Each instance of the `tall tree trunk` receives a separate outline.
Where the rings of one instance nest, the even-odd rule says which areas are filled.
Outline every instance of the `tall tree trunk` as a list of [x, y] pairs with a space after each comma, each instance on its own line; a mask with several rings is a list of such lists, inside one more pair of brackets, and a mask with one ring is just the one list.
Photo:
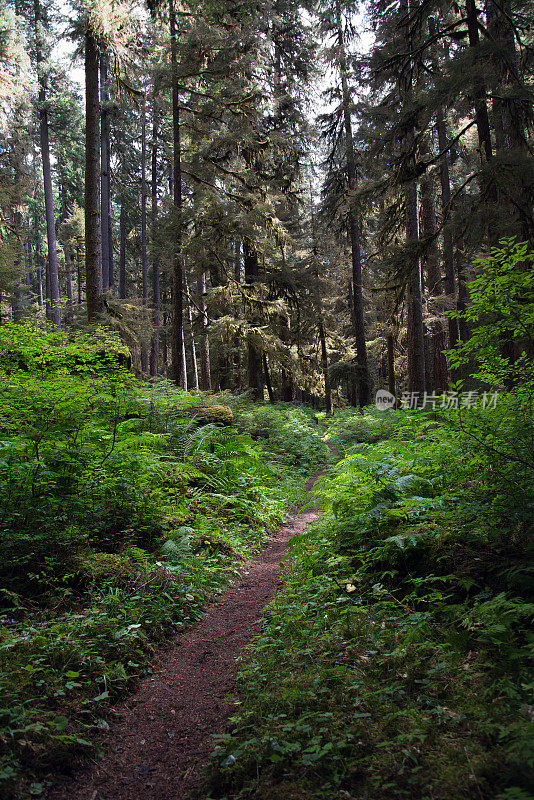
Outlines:
[[[236, 337], [234, 343], [235, 351], [233, 363], [234, 373], [234, 391], [238, 393], [242, 391], [242, 379], [241, 375], [242, 367], [241, 358], [242, 342], [240, 337]], [[235, 244], [234, 275], [237, 286], [237, 300], [234, 307], [234, 314], [236, 319], [240, 319], [240, 310], [239, 289], [241, 282], [241, 244], [240, 240], [236, 240]]]
[[57, 251], [50, 158], [48, 114], [46, 102], [47, 82], [43, 67], [43, 59], [40, 28], [41, 20], [41, 13], [39, 0], [34, 0], [34, 4], [36, 44], [36, 54], [39, 88], [39, 122], [45, 208], [48, 252], [48, 269], [50, 285], [51, 319], [54, 326], [59, 329], [61, 325], [61, 315]]
[[212, 387], [211, 379], [210, 362], [209, 341], [207, 329], [208, 325], [208, 320], [206, 302], [206, 274], [203, 268], [199, 266], [197, 285], [198, 289], [200, 316], [200, 388], [205, 391], [210, 391]]
[[119, 225], [120, 250], [119, 265], [119, 299], [126, 299], [126, 242], [127, 232], [126, 227], [127, 223], [126, 210], [126, 203], [124, 197], [121, 203], [121, 207]]
[[86, 151], [85, 174], [85, 248], [87, 313], [89, 322], [95, 322], [103, 309], [101, 257], [100, 192], [100, 143], [99, 120], [99, 56], [96, 41], [91, 31], [87, 30], [85, 36], [85, 72], [86, 94]]
[[196, 351], [196, 345], [193, 324], [190, 293], [187, 278], [184, 274], [184, 279], [187, 308], [187, 314], [190, 331], [193, 376], [194, 386], [197, 391], [199, 388], [199, 376]]
[[[254, 342], [248, 341], [248, 387], [253, 390], [253, 398], [259, 401], [263, 401], [264, 395], [264, 378], [261, 354], [253, 343]], [[259, 268], [258, 255], [250, 241], [246, 237], [243, 241], [244, 264], [245, 282], [251, 284], [257, 281], [259, 276]], [[255, 326], [258, 325], [258, 319], [254, 317], [251, 320], [251, 324]]]
[[[281, 371], [281, 387], [280, 392], [281, 400], [285, 402], [292, 402], [294, 398], [294, 385], [293, 374], [290, 368], [282, 366]], [[282, 315], [280, 327], [280, 339], [286, 346], [290, 347], [291, 336], [288, 316]]]
[[328, 356], [324, 326], [322, 318], [320, 316], [319, 323], [319, 335], [321, 351], [321, 364], [325, 387], [325, 407], [327, 415], [331, 415], [332, 409], [331, 385], [328, 367]]
[[394, 350], [394, 335], [391, 333], [387, 335], [387, 349], [388, 371], [388, 390], [394, 397], [396, 394], [396, 378], [395, 373]]
[[267, 359], [265, 352], [262, 355], [262, 359], [264, 375], [270, 404], [274, 404], [275, 401], [273, 389], [270, 376]]
[[152, 316], [153, 330], [150, 355], [150, 375], [157, 376], [159, 368], [159, 339], [160, 317], [160, 291], [159, 268], [159, 259], [157, 254], [156, 235], [158, 208], [157, 181], [158, 135], [158, 110], [156, 86], [154, 83], [152, 118], [151, 178], [151, 230], [152, 252], [152, 278], [153, 312]]
[[[149, 324], [148, 317], [148, 269], [147, 246], [147, 202], [146, 179], [146, 94], [144, 92], [142, 106], [141, 145], [141, 257], [142, 279], [142, 299], [147, 328]], [[144, 373], [148, 373], [149, 359], [148, 347], [145, 339], [142, 339], [141, 346], [141, 368]]]
[[100, 57], [100, 81], [101, 115], [100, 149], [101, 163], [101, 173], [100, 177], [101, 187], [101, 233], [102, 265], [102, 283], [103, 291], [107, 292], [111, 284], [110, 277], [110, 262], [111, 258], [110, 245], [111, 208], [110, 203], [110, 140], [109, 95], [107, 83], [107, 53], [102, 53]]
[[[437, 220], [434, 200], [435, 188], [431, 176], [427, 174], [421, 180], [422, 229], [424, 238], [427, 242], [427, 248], [425, 257], [428, 292], [430, 298], [440, 297], [442, 293], [442, 282], [439, 261], [439, 253], [437, 243]], [[445, 328], [440, 318], [436, 318], [429, 323], [431, 341], [430, 348], [429, 370], [430, 374], [430, 390], [446, 389], [448, 383], [447, 364], [443, 352], [446, 346]], [[436, 308], [430, 310], [437, 317], [441, 317], [441, 312]]]
[[180, 118], [177, 67], [177, 39], [174, 0], [169, 0], [170, 33], [171, 47], [172, 81], [173, 150], [173, 201], [178, 220], [174, 248], [172, 295], [172, 376], [175, 383], [185, 388], [186, 377], [182, 355], [183, 345], [183, 263], [181, 222], [182, 204], [181, 142]]
[[357, 178], [355, 152], [352, 128], [350, 91], [348, 86], [347, 65], [342, 21], [340, 0], [335, 0], [338, 46], [338, 64], [341, 77], [343, 117], [345, 134], [346, 164], [349, 191], [348, 236], [351, 247], [352, 265], [352, 287], [353, 323], [356, 346], [357, 362], [360, 374], [359, 381], [359, 403], [361, 407], [369, 404], [371, 400], [371, 384], [368, 365], [367, 349], [365, 335], [365, 321], [363, 297], [360, 234], [359, 220], [350, 205], [357, 187]]
[[[408, 391], [421, 394], [425, 391], [425, 362], [424, 331], [422, 307], [421, 262], [419, 256], [413, 258], [406, 288], [407, 323], [408, 387]], [[418, 203], [418, 189], [416, 181], [412, 181], [409, 185], [406, 203], [406, 238], [408, 244], [417, 245], [419, 238]]]
[[[421, 260], [417, 252], [419, 241], [419, 190], [416, 178], [408, 182], [406, 197], [406, 242], [409, 249], [408, 257], [410, 261], [406, 289], [407, 335], [408, 391], [422, 395], [425, 390], [425, 350], [422, 299], [422, 283]], [[405, 33], [406, 46], [409, 52], [413, 51], [410, 24], [410, 0], [401, 0], [400, 9], [403, 15], [400, 21]], [[411, 68], [400, 81], [399, 87], [404, 105], [409, 106], [412, 96], [412, 71]], [[415, 130], [410, 129], [405, 138], [405, 142], [411, 167], [415, 168]]]
[[78, 304], [81, 304], [83, 301], [83, 280], [82, 259], [82, 255], [81, 248], [77, 247], [76, 251], [77, 271], [77, 278], [78, 300]]
[[36, 274], [37, 288], [38, 306], [41, 311], [44, 305], [43, 296], [42, 264], [41, 243], [40, 239], [39, 222], [36, 203], [34, 206], [34, 222], [35, 244], [35, 258]]
[[[456, 302], [456, 285], [454, 263], [454, 249], [452, 229], [446, 221], [451, 212], [451, 196], [449, 166], [449, 161], [447, 152], [448, 140], [443, 112], [441, 108], [437, 111], [436, 124], [438, 139], [438, 144], [441, 155], [440, 160], [441, 211], [445, 226], [443, 230], [443, 250], [444, 284], [445, 291], [452, 301]], [[455, 347], [459, 337], [458, 321], [448, 316], [448, 326], [449, 348]]]
[[184, 331], [182, 326], [181, 336], [182, 346], [181, 355], [183, 380], [181, 385], [183, 389], [187, 391], [188, 389], [187, 361], [185, 343]]

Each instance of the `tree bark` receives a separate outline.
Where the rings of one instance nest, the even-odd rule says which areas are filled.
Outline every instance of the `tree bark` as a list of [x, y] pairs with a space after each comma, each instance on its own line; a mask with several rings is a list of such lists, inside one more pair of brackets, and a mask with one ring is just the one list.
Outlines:
[[[248, 387], [253, 390], [253, 398], [259, 401], [263, 401], [264, 397], [264, 378], [261, 355], [253, 343], [248, 341]], [[243, 239], [244, 264], [245, 282], [251, 284], [257, 281], [259, 274], [259, 265], [257, 253], [248, 239]], [[251, 320], [251, 325], [258, 325], [258, 320], [253, 317]]]
[[[147, 327], [149, 326], [148, 313], [148, 269], [147, 246], [147, 207], [146, 174], [146, 93], [144, 93], [142, 102], [141, 147], [141, 260], [142, 282], [142, 299]], [[141, 343], [141, 370], [147, 374], [149, 366], [149, 354], [147, 345], [144, 338]]]
[[[438, 147], [441, 154], [440, 163], [441, 207], [442, 218], [445, 224], [443, 231], [443, 250], [444, 286], [446, 294], [455, 302], [456, 298], [456, 284], [454, 264], [454, 252], [453, 235], [450, 225], [446, 221], [451, 212], [451, 196], [448, 152], [446, 152], [448, 145], [448, 139], [443, 111], [439, 109], [437, 114], [436, 125], [438, 136]], [[449, 348], [454, 347], [459, 340], [458, 320], [448, 317], [448, 342]]]
[[181, 222], [182, 202], [181, 143], [180, 114], [177, 71], [177, 38], [174, 0], [169, 0], [170, 33], [171, 47], [172, 81], [173, 150], [173, 200], [177, 221], [177, 227], [174, 248], [172, 294], [172, 376], [175, 383], [179, 386], [184, 386], [187, 379], [184, 368], [184, 363], [182, 355], [183, 345], [183, 263]]
[[208, 320], [206, 303], [205, 299], [206, 295], [206, 274], [203, 268], [199, 266], [197, 285], [198, 289], [200, 316], [200, 388], [205, 391], [211, 391], [212, 385], [211, 381], [210, 362], [209, 341], [207, 329], [208, 325]]
[[262, 355], [262, 359], [264, 375], [270, 404], [274, 404], [275, 401], [273, 389], [270, 376], [267, 359], [265, 352]]
[[153, 312], [152, 316], [153, 330], [150, 355], [150, 375], [157, 376], [159, 368], [159, 339], [160, 317], [160, 295], [159, 260], [156, 250], [156, 235], [158, 211], [157, 178], [158, 136], [158, 111], [156, 85], [154, 85], [153, 97], [152, 122], [151, 176], [151, 230], [152, 252], [152, 278]]
[[100, 99], [101, 103], [100, 122], [100, 194], [101, 206], [100, 217], [101, 221], [102, 259], [102, 288], [105, 293], [113, 285], [111, 211], [110, 172], [110, 134], [109, 101], [107, 63], [107, 55], [103, 52], [100, 58]]
[[61, 325], [61, 313], [55, 224], [50, 157], [49, 132], [47, 101], [47, 84], [46, 77], [43, 71], [43, 58], [40, 33], [41, 13], [39, 0], [34, 0], [35, 27], [36, 41], [36, 54], [39, 88], [39, 124], [42, 165], [48, 252], [48, 269], [50, 288], [50, 318], [54, 326], [59, 329]]
[[186, 297], [188, 321], [190, 330], [191, 346], [193, 377], [195, 389], [199, 390], [199, 377], [197, 359], [196, 350], [196, 346], [193, 323], [190, 294], [187, 278], [185, 275], [184, 280]]
[[357, 187], [357, 177], [350, 103], [350, 94], [348, 85], [347, 66], [342, 23], [340, 0], [336, 0], [336, 16], [338, 43], [338, 63], [341, 79], [343, 116], [345, 135], [346, 164], [349, 192], [348, 235], [351, 247], [352, 265], [352, 313], [357, 359], [357, 363], [360, 369], [359, 386], [359, 407], [369, 405], [371, 397], [371, 384], [368, 365], [367, 349], [365, 335], [365, 320], [363, 299], [361, 254], [359, 220], [350, 206], [351, 201]]
[[85, 174], [85, 248], [87, 313], [89, 322], [95, 322], [103, 309], [102, 284], [100, 204], [100, 143], [99, 120], [99, 57], [97, 44], [91, 31], [87, 30], [85, 36], [85, 72], [86, 94], [86, 151]]
[[394, 397], [396, 394], [396, 381], [394, 361], [394, 338], [393, 334], [387, 334], [387, 349], [388, 371], [388, 390]]
[[[427, 242], [427, 249], [425, 254], [428, 295], [432, 298], [442, 296], [442, 282], [439, 261], [439, 253], [437, 245], [437, 222], [434, 198], [434, 182], [428, 173], [421, 180], [422, 229], [424, 238]], [[439, 317], [429, 323], [430, 335], [430, 357], [429, 361], [430, 383], [429, 387], [431, 391], [438, 389], [445, 390], [448, 384], [447, 362], [443, 353], [446, 346], [445, 328]], [[437, 316], [438, 312], [435, 308], [433, 315]]]
[[[424, 330], [422, 308], [421, 261], [418, 256], [413, 258], [406, 288], [407, 320], [408, 389], [407, 391], [422, 394], [425, 390], [425, 365]], [[418, 189], [416, 181], [412, 181], [409, 185], [406, 202], [406, 237], [407, 243], [416, 245], [419, 240], [418, 203]]]
[[127, 233], [126, 228], [127, 222], [125, 198], [122, 198], [119, 225], [120, 250], [119, 265], [119, 299], [126, 299], [126, 239]]
[[321, 351], [321, 364], [325, 387], [325, 407], [327, 415], [330, 416], [332, 412], [331, 386], [328, 368], [328, 356], [324, 326], [322, 319], [321, 317], [319, 320], [319, 335]]

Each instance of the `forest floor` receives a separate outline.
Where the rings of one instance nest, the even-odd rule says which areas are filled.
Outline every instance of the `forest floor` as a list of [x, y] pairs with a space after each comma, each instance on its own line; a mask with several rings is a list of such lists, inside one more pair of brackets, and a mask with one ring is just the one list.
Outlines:
[[[255, 559], [243, 565], [240, 575], [208, 610], [200, 622], [184, 634], [180, 634], [156, 659], [153, 673], [140, 681], [137, 691], [117, 706], [117, 717], [101, 740], [104, 757], [86, 766], [75, 767], [73, 774], [60, 781], [48, 796], [52, 800], [169, 800], [190, 800], [197, 795], [205, 781], [205, 768], [213, 747], [213, 735], [224, 732], [233, 706], [232, 697], [235, 687], [235, 676], [241, 653], [259, 631], [264, 607], [271, 601], [279, 584], [288, 542], [319, 517], [320, 512], [306, 507], [305, 502], [292, 511], [287, 520]], [[308, 492], [325, 471], [325, 467], [312, 475], [305, 486]]]

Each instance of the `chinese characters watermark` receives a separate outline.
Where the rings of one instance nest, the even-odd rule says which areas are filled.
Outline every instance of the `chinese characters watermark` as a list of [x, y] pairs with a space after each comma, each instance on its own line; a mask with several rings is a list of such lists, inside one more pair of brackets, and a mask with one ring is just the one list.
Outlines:
[[[493, 392], [472, 390], [467, 392], [449, 391], [440, 393], [430, 392], [403, 392], [399, 403], [399, 407], [410, 410], [460, 409], [464, 408], [469, 409], [479, 408], [484, 409], [495, 409], [498, 402], [499, 392]], [[386, 410], [395, 406], [396, 401], [394, 396], [386, 390], [378, 390], [375, 399], [375, 404], [379, 410]]]

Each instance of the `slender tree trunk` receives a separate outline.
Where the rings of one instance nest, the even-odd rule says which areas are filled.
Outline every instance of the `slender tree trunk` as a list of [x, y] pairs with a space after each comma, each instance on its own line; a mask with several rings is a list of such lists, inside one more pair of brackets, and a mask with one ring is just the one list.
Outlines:
[[394, 349], [394, 337], [392, 333], [387, 335], [387, 349], [388, 371], [388, 390], [394, 397], [396, 394], [396, 379], [395, 372]]
[[[424, 329], [422, 307], [421, 262], [419, 256], [413, 258], [413, 262], [406, 287], [407, 322], [408, 387], [408, 391], [421, 394], [425, 391], [425, 366]], [[418, 204], [418, 189], [416, 181], [412, 181], [408, 189], [406, 205], [406, 238], [408, 243], [416, 245], [419, 239]]]
[[110, 278], [111, 271], [110, 264], [111, 259], [110, 242], [111, 213], [110, 198], [110, 139], [109, 96], [107, 82], [107, 53], [102, 53], [100, 57], [100, 86], [101, 108], [101, 130], [100, 141], [101, 173], [100, 177], [101, 189], [101, 228], [102, 270], [102, 283], [103, 291], [107, 292], [112, 282]]
[[[437, 111], [436, 125], [438, 136], [438, 144], [441, 155], [440, 162], [441, 208], [442, 217], [445, 221], [451, 212], [451, 199], [449, 161], [447, 152], [448, 140], [443, 112], [441, 108]], [[443, 234], [443, 250], [444, 284], [445, 291], [452, 301], [456, 302], [456, 285], [454, 263], [454, 247], [452, 230], [449, 223], [445, 223]], [[448, 326], [449, 348], [455, 347], [459, 337], [457, 320], [448, 316]]]
[[41, 14], [39, 0], [34, 0], [34, 8], [36, 32], [36, 54], [39, 88], [39, 122], [45, 208], [48, 252], [48, 269], [50, 282], [51, 320], [54, 326], [59, 329], [61, 325], [61, 314], [57, 252], [50, 157], [49, 132], [47, 102], [47, 83], [43, 68], [43, 59], [41, 43], [41, 30], [40, 32]]
[[[264, 393], [264, 378], [261, 354], [253, 343], [249, 340], [248, 345], [248, 387], [253, 390], [254, 400], [263, 401]], [[250, 242], [245, 238], [243, 244], [244, 262], [245, 282], [250, 284], [256, 282], [259, 276], [259, 265], [257, 253]], [[258, 324], [258, 320], [253, 317], [250, 322], [254, 326]]]
[[[427, 248], [425, 257], [428, 292], [430, 298], [440, 297], [442, 293], [442, 282], [439, 261], [439, 253], [437, 243], [437, 222], [434, 198], [434, 183], [430, 175], [425, 175], [421, 181], [422, 230], [424, 239], [427, 240]], [[445, 328], [440, 318], [441, 312], [436, 308], [431, 308], [431, 313], [436, 318], [429, 323], [430, 333], [430, 358], [428, 362], [430, 377], [430, 391], [438, 389], [445, 390], [448, 384], [447, 364], [443, 352], [446, 346]]]
[[[281, 367], [281, 400], [285, 402], [292, 402], [294, 398], [294, 383], [292, 371], [285, 367]], [[290, 345], [291, 336], [288, 317], [283, 315], [281, 320], [280, 331], [280, 339], [288, 348]]]
[[174, 249], [172, 295], [172, 373], [174, 382], [179, 386], [185, 386], [187, 379], [184, 369], [184, 361], [182, 356], [183, 344], [183, 262], [181, 226], [182, 198], [181, 149], [180, 113], [178, 87], [177, 66], [177, 39], [174, 0], [169, 0], [170, 33], [171, 47], [172, 81], [173, 148], [173, 201], [178, 220]]
[[99, 120], [99, 57], [97, 45], [92, 33], [89, 29], [85, 35], [85, 70], [86, 92], [86, 155], [85, 178], [85, 235], [86, 291], [88, 322], [95, 322], [103, 309], [101, 255], [100, 192], [100, 143]]
[[181, 336], [182, 346], [181, 355], [183, 380], [181, 385], [184, 390], [188, 390], [187, 360], [186, 353], [184, 331], [182, 326]]
[[184, 274], [184, 279], [187, 308], [187, 314], [190, 331], [193, 375], [194, 385], [197, 391], [199, 388], [199, 376], [196, 351], [196, 345], [193, 324], [193, 319], [192, 314], [190, 293], [187, 278]]
[[[242, 367], [241, 357], [242, 343], [240, 337], [236, 337], [234, 343], [235, 349], [234, 362], [233, 366], [235, 379], [234, 384], [234, 390], [239, 393], [242, 387], [242, 375], [241, 377]], [[234, 276], [238, 289], [241, 283], [241, 244], [240, 240], [236, 240], [235, 245]], [[234, 309], [235, 318], [240, 320], [240, 310], [239, 293]]]
[[[141, 256], [142, 278], [142, 299], [147, 327], [149, 323], [148, 318], [148, 269], [147, 246], [147, 202], [146, 179], [146, 94], [144, 92], [142, 106], [141, 145]], [[143, 339], [141, 343], [141, 368], [144, 373], [148, 373], [149, 361], [149, 355], [146, 341]]]
[[[410, 267], [406, 287], [407, 334], [408, 391], [422, 395], [426, 389], [425, 376], [425, 351], [422, 297], [422, 283], [421, 260], [417, 252], [419, 241], [419, 190], [416, 178], [408, 183], [406, 195], [406, 242], [409, 249]], [[409, 20], [410, 12], [410, 0], [401, 0], [400, 9], [404, 15], [400, 21], [405, 33], [406, 48], [412, 53], [412, 44]], [[412, 97], [412, 74], [410, 69], [407, 74], [400, 82], [399, 88], [404, 105], [409, 105]], [[404, 139], [412, 168], [415, 166], [415, 130], [410, 129]]]
[[332, 408], [331, 386], [328, 365], [328, 356], [324, 326], [322, 319], [321, 317], [319, 320], [319, 335], [321, 351], [321, 364], [325, 387], [325, 406], [327, 415], [331, 415]]
[[122, 199], [119, 224], [120, 249], [119, 266], [119, 299], [126, 299], [126, 243], [127, 231], [126, 229], [127, 223], [125, 198]]
[[[368, 365], [367, 349], [365, 335], [365, 321], [363, 297], [360, 234], [359, 221], [355, 213], [349, 205], [348, 222], [348, 234], [351, 247], [352, 264], [353, 320], [357, 359], [360, 374], [359, 381], [359, 403], [361, 407], [368, 405], [371, 399], [371, 384]], [[336, 0], [336, 14], [338, 45], [338, 62], [341, 78], [343, 117], [344, 122], [346, 157], [346, 163], [349, 191], [349, 204], [357, 187], [357, 178], [355, 152], [352, 128], [350, 91], [348, 85], [346, 56], [342, 23], [340, 0]]]
[[262, 355], [263, 368], [266, 385], [270, 404], [274, 404], [275, 401], [273, 389], [270, 376], [267, 359], [265, 352]]
[[152, 318], [153, 328], [150, 357], [150, 375], [157, 376], [159, 368], [159, 339], [160, 317], [160, 294], [159, 261], [156, 250], [156, 234], [158, 210], [157, 179], [158, 135], [158, 110], [156, 85], [154, 85], [153, 98], [151, 169], [151, 230], [152, 252], [152, 278], [153, 312]]
[[52, 321], [51, 305], [50, 300], [50, 279], [49, 262], [47, 257], [45, 264], [45, 316], [48, 321]]
[[79, 246], [76, 251], [77, 269], [78, 298], [78, 304], [81, 304], [83, 301], [83, 279], [82, 260], [82, 256], [81, 249]]
[[34, 221], [35, 243], [35, 258], [36, 274], [37, 288], [38, 306], [41, 311], [44, 305], [43, 296], [42, 264], [41, 245], [40, 238], [38, 214], [36, 204], [34, 207]]
[[211, 391], [212, 385], [211, 381], [210, 362], [209, 341], [207, 329], [208, 325], [208, 320], [206, 302], [206, 274], [203, 268], [199, 267], [197, 284], [198, 288], [200, 315], [200, 388], [205, 391]]
[[[463, 241], [459, 240], [457, 244], [456, 253], [456, 268], [458, 284], [458, 289], [457, 310], [464, 314], [469, 301], [469, 294], [467, 288], [467, 283], [465, 275], [465, 256], [463, 250]], [[459, 332], [461, 341], [468, 341], [470, 334], [468, 323], [464, 318], [459, 318]]]

